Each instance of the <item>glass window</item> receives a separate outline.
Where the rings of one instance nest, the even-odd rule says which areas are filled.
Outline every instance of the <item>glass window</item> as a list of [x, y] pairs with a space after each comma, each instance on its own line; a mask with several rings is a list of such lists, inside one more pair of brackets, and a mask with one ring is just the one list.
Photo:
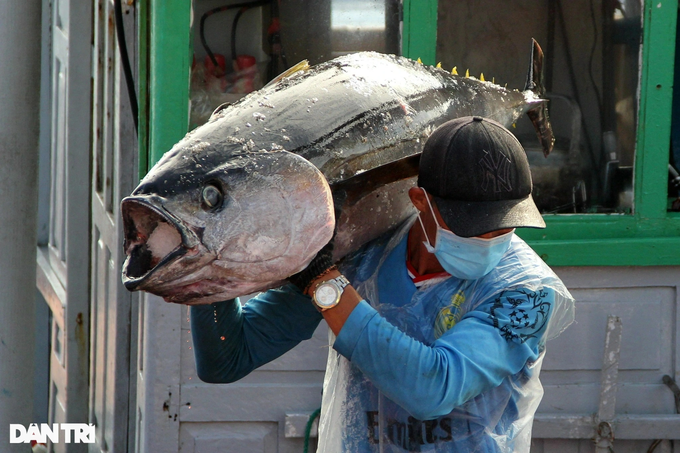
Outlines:
[[238, 0], [223, 3], [212, 0], [195, 0], [193, 4], [194, 12], [194, 62], [192, 66], [190, 128], [192, 129], [205, 122], [216, 107], [226, 102], [233, 102], [248, 93], [259, 88], [290, 67], [305, 59], [312, 65], [352, 52], [371, 50], [386, 53], [399, 53], [399, 0], [302, 0], [272, 1], [262, 6], [262, 2], [254, 2], [254, 6], [246, 8], [231, 6], [244, 3]]
[[528, 68], [531, 37], [536, 38], [545, 53], [543, 68], [551, 118], [556, 139], [554, 151], [545, 159], [528, 117], [520, 119], [513, 130], [526, 149], [532, 169], [535, 201], [543, 213], [633, 213], [633, 168], [635, 155], [641, 43], [642, 5], [641, 0], [584, 0], [533, 2], [491, 0], [486, 2], [439, 2], [437, 49], [437, 58], [446, 66], [456, 66], [464, 72], [468, 67], [472, 75], [484, 74], [486, 79], [495, 81], [510, 88], [523, 89]]

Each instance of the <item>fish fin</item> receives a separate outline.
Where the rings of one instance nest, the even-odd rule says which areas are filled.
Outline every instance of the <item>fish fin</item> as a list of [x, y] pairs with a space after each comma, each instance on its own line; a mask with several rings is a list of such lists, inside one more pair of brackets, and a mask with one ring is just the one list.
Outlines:
[[484, 74], [482, 73], [480, 73], [480, 78], [479, 80], [483, 82], [485, 81]]
[[212, 113], [210, 117], [210, 119], [211, 119], [216, 115], [228, 107], [233, 103], [230, 102], [226, 102], [222, 104], [221, 104], [217, 107], [215, 109]]
[[[527, 112], [527, 113], [533, 124], [540, 142], [543, 148], [544, 156], [548, 156], [553, 148], [555, 140], [548, 112], [548, 101], [544, 99], [539, 105]], [[531, 59], [525, 87], [524, 91], [530, 91], [539, 99], [544, 97], [545, 93], [545, 88], [543, 82], [543, 52], [537, 41], [532, 38]]]
[[437, 68], [441, 69], [442, 67], [442, 66], [441, 62], [438, 62], [436, 66], [436, 68]]
[[295, 65], [291, 67], [270, 81], [266, 86], [272, 85], [278, 82], [284, 78], [289, 77], [295, 73], [308, 70], [310, 67], [308, 60], [304, 59]]
[[459, 75], [457, 71], [457, 67], [455, 65], [452, 69], [451, 74], [454, 75]]
[[465, 77], [468, 78], [470, 77], [469, 70], [470, 69], [466, 69], [466, 72]]

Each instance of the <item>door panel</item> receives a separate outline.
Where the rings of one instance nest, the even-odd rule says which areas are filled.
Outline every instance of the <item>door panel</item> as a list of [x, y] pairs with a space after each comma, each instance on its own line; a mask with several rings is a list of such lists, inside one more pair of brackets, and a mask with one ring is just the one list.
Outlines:
[[[47, 231], [45, 243], [38, 247], [36, 284], [50, 310], [51, 337], [48, 423], [86, 423], [87, 418], [88, 335], [89, 317], [88, 303], [89, 245], [89, 192], [88, 188], [90, 131], [90, 98], [91, 12], [90, 5], [76, 0], [43, 1], [44, 8], [51, 8], [50, 47], [49, 84], [50, 120], [42, 124], [50, 127], [49, 144], [41, 147], [40, 165], [42, 175], [47, 176], [48, 181], [41, 181], [48, 193], [41, 217], [47, 217]], [[50, 447], [57, 452], [79, 452], [88, 450], [86, 445], [61, 443]]]
[[[286, 423], [302, 414], [310, 414], [320, 407], [323, 380], [328, 351], [328, 328], [323, 321], [311, 339], [300, 343], [297, 347], [275, 360], [261, 367], [236, 383], [224, 385], [207, 384], [200, 381], [196, 374], [191, 338], [188, 311], [182, 306], [181, 377], [181, 394], [179, 418], [181, 423], [180, 436], [180, 451], [214, 453], [225, 451], [221, 446], [231, 444], [243, 434], [243, 442], [250, 442], [251, 447], [240, 451], [288, 453], [299, 452], [303, 449], [304, 426], [299, 430], [286, 430]], [[205, 447], [201, 450], [192, 450], [188, 445], [200, 445]], [[310, 451], [315, 451], [316, 438], [311, 440]], [[269, 435], [274, 436], [277, 442], [267, 441]]]
[[[119, 451], [134, 452], [130, 439], [134, 439], [136, 426], [134, 417], [130, 417], [130, 410], [135, 407], [134, 400], [136, 394], [133, 364], [136, 359], [136, 303], [132, 304], [133, 296], [121, 285], [120, 270], [124, 256], [122, 252], [122, 229], [118, 212], [119, 199], [128, 194], [136, 181], [137, 143], [117, 43], [113, 2], [109, 0], [93, 0], [93, 61], [92, 144], [91, 148], [93, 167], [91, 187], [92, 244], [91, 255], [91, 288], [90, 307], [92, 327], [90, 339], [90, 423], [96, 424], [96, 444], [90, 446], [90, 452]], [[134, 63], [136, 8], [123, 2], [127, 45]]]
[[[621, 345], [615, 396], [615, 413], [612, 421], [615, 436], [613, 450], [617, 452], [646, 451], [656, 439], [677, 439], [680, 435], [680, 415], [677, 415], [672, 391], [663, 382], [664, 374], [678, 380], [678, 370], [680, 314], [677, 267], [646, 267], [610, 268], [560, 268], [556, 269], [576, 300], [576, 321], [557, 338], [548, 342], [541, 377], [545, 392], [534, 422], [532, 452], [569, 452], [594, 451], [593, 441], [598, 423], [596, 419], [602, 395], [602, 383], [607, 317], [616, 315], [621, 321]], [[668, 440], [656, 446], [655, 453], [675, 451]]]

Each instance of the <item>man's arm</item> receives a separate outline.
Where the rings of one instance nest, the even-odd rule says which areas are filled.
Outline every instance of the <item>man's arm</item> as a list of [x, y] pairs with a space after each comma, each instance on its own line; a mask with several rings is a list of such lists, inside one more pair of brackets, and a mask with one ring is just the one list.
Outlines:
[[251, 299], [242, 307], [237, 299], [206, 305], [191, 306], [191, 327], [198, 377], [205, 382], [216, 383], [230, 383], [240, 379], [255, 369], [275, 359], [294, 347], [301, 341], [311, 338], [322, 317], [314, 307], [309, 298], [290, 284], [281, 288], [267, 291]]
[[[507, 293], [469, 313], [456, 325], [431, 345], [426, 345], [410, 337], [384, 319], [350, 287], [346, 287], [339, 305], [322, 313], [337, 337], [333, 347], [362, 370], [375, 386], [418, 419], [429, 419], [444, 415], [484, 391], [498, 386], [505, 378], [518, 372], [529, 362], [537, 359], [554, 296], [552, 290], [544, 290], [538, 297], [521, 299], [515, 292]], [[517, 322], [519, 310], [533, 314], [531, 327]]]

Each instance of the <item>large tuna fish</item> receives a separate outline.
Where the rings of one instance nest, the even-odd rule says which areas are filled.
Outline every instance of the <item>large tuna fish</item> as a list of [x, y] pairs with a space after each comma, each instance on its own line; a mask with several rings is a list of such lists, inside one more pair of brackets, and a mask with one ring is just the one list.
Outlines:
[[341, 190], [346, 195], [338, 225], [335, 252], [338, 258], [398, 224], [414, 211], [405, 192], [413, 183], [422, 144], [436, 126], [450, 119], [468, 115], [486, 116], [509, 126], [523, 113], [529, 112], [548, 153], [553, 143], [540, 81], [542, 53], [535, 43], [526, 91], [509, 90], [489, 82], [459, 76], [400, 57], [371, 53], [358, 53], [294, 71], [232, 105], [217, 110], [208, 122], [191, 132], [164, 155], [122, 205], [127, 259], [123, 269], [123, 282], [128, 290], [143, 290], [162, 296], [166, 301], [189, 304], [208, 303], [275, 287], [303, 268], [331, 238], [335, 227], [331, 192]]

